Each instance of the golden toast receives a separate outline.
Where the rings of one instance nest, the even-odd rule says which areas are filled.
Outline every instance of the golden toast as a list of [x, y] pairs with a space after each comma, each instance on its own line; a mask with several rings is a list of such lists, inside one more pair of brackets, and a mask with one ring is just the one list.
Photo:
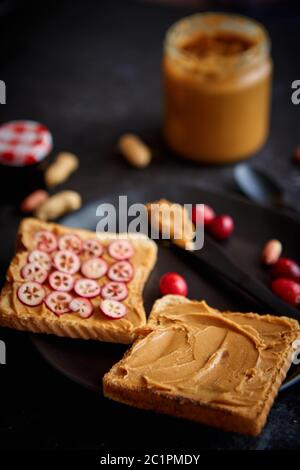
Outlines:
[[1, 293], [0, 304], [0, 326], [70, 337], [121, 343], [130, 343], [136, 338], [136, 329], [144, 325], [146, 320], [142, 296], [143, 288], [156, 260], [157, 250], [156, 244], [144, 235], [127, 234], [97, 233], [80, 229], [69, 228], [53, 223], [44, 223], [32, 218], [22, 220], [18, 231], [16, 252], [7, 272], [6, 281]]
[[264, 425], [273, 402], [291, 364], [293, 349], [293, 343], [299, 336], [299, 325], [297, 321], [289, 318], [249, 313], [220, 312], [210, 307], [204, 302], [192, 301], [179, 296], [168, 295], [156, 301], [146, 326], [140, 329], [140, 336], [122, 359], [104, 376], [103, 383], [105, 397], [137, 407], [188, 419], [230, 431], [253, 435], [259, 434]]

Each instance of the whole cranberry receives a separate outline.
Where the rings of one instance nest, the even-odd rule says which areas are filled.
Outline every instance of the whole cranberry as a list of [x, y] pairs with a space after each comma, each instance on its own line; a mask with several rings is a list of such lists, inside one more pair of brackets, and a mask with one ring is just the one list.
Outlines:
[[[213, 209], [209, 206], [205, 204], [196, 204], [192, 209], [192, 220], [195, 225], [200, 223], [200, 224], [204, 223], [204, 226], [208, 226], [213, 221], [216, 216], [216, 215]], [[202, 208], [203, 205], [203, 210]]]
[[184, 278], [182, 276], [175, 272], [168, 272], [163, 275], [160, 279], [159, 285], [160, 287], [161, 294], [164, 295], [172, 294], [175, 295], [187, 296], [188, 291], [188, 287], [186, 282]]
[[276, 261], [278, 262], [274, 263], [271, 269], [271, 275], [275, 278], [281, 277], [286, 278], [288, 278], [296, 280], [300, 280], [300, 266], [293, 260], [289, 258], [281, 257]]
[[213, 221], [211, 223], [209, 227], [209, 229], [211, 233], [215, 238], [219, 240], [223, 240], [229, 237], [232, 233], [234, 229], [234, 222], [231, 216], [227, 215], [220, 215], [216, 217], [215, 217]]
[[291, 305], [296, 306], [300, 304], [300, 284], [290, 279], [284, 278], [277, 278], [272, 282], [271, 286], [274, 293], [279, 297]]

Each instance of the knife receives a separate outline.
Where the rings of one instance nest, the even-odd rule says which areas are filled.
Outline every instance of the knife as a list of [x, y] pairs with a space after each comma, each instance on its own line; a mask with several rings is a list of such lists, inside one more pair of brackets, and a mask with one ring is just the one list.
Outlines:
[[286, 303], [276, 296], [265, 286], [259, 281], [237, 266], [228, 256], [225, 252], [211, 237], [205, 234], [204, 246], [201, 250], [189, 251], [177, 245], [173, 242], [172, 247], [173, 251], [192, 267], [203, 275], [203, 265], [207, 267], [213, 272], [217, 274], [220, 278], [228, 281], [235, 286], [241, 291], [247, 294], [259, 303], [271, 313], [287, 316], [300, 320], [300, 311]]

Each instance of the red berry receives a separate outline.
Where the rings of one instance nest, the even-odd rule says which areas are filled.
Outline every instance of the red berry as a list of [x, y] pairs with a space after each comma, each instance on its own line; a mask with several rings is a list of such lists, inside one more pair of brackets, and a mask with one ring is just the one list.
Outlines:
[[110, 318], [117, 319], [124, 317], [127, 313], [127, 307], [122, 303], [118, 301], [111, 299], [106, 299], [101, 301], [100, 305], [100, 309], [104, 315], [105, 315]]
[[188, 291], [188, 287], [186, 282], [184, 278], [180, 275], [174, 272], [169, 272], [165, 274], [160, 278], [160, 283], [159, 283], [161, 294], [164, 295], [170, 294], [177, 295], [187, 296]]
[[86, 298], [92, 298], [98, 296], [100, 293], [101, 289], [100, 285], [93, 279], [81, 278], [75, 282], [74, 289], [75, 292], [78, 296]]
[[93, 258], [89, 258], [88, 260], [84, 261], [81, 267], [81, 273], [82, 273], [84, 277], [92, 279], [99, 279], [106, 274], [106, 273], [108, 269], [108, 264], [104, 260], [100, 258], [95, 257]]
[[221, 215], [214, 218], [209, 227], [210, 231], [213, 236], [219, 240], [223, 240], [229, 237], [232, 233], [234, 229], [234, 222], [232, 218], [228, 215]]
[[76, 297], [71, 300], [71, 301], [69, 305], [70, 310], [75, 313], [77, 313], [83, 318], [88, 318], [92, 316], [94, 307], [93, 306], [91, 302], [86, 298], [80, 297]]
[[[213, 209], [209, 206], [205, 204], [196, 204], [192, 209], [192, 220], [195, 225], [198, 223], [202, 223], [203, 222], [205, 226], [209, 225], [213, 221], [216, 216], [216, 215]], [[203, 210], [202, 208], [203, 205]]]
[[300, 280], [300, 266], [293, 260], [288, 258], [280, 257], [277, 262], [272, 266], [271, 273], [274, 278], [282, 277], [284, 278], [288, 278], [296, 280]]
[[271, 286], [274, 293], [279, 297], [291, 305], [295, 306], [299, 305], [300, 301], [300, 284], [290, 279], [282, 278], [278, 278], [272, 282]]
[[132, 257], [134, 253], [134, 249], [130, 241], [128, 240], [116, 240], [112, 242], [111, 242], [109, 246], [108, 247], [108, 251], [109, 255], [117, 260], [126, 260]]

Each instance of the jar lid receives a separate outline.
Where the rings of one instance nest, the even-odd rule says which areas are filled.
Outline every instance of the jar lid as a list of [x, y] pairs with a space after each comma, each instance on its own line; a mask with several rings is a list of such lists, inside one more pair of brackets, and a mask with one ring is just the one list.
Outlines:
[[47, 127], [37, 122], [28, 120], [18, 120], [14, 121], [11, 121], [0, 126], [0, 163], [12, 166], [22, 166], [34, 164], [44, 159], [50, 152], [52, 148], [52, 136]]

